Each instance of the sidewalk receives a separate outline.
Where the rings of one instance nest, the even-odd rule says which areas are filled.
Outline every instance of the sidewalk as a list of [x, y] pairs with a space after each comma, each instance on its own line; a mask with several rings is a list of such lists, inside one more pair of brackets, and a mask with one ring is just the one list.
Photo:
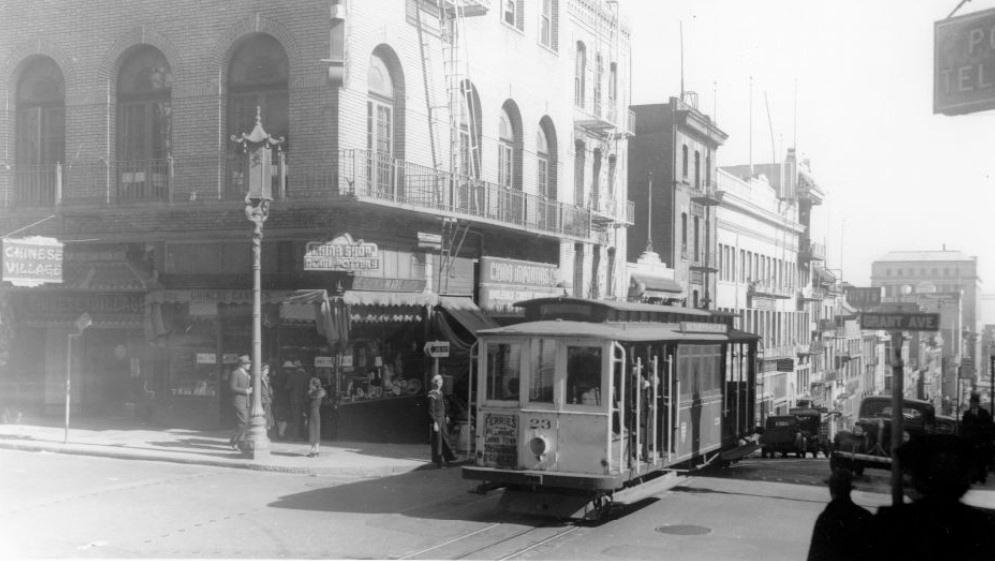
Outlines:
[[62, 419], [45, 417], [23, 419], [17, 424], [0, 424], [0, 448], [28, 451], [87, 455], [124, 459], [161, 461], [290, 473], [375, 477], [404, 473], [429, 466], [429, 444], [400, 444], [336, 442], [322, 442], [320, 456], [316, 458], [305, 457], [310, 447], [306, 442], [271, 442], [269, 457], [256, 460], [247, 459], [228, 445], [230, 431], [209, 431], [147, 427], [130, 418], [82, 419], [71, 421], [67, 444]]

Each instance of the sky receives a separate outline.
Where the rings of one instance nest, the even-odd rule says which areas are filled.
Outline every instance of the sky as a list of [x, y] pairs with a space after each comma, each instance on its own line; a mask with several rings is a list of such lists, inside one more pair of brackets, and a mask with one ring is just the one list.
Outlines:
[[[699, 109], [710, 115], [730, 137], [717, 153], [719, 166], [782, 161], [788, 148], [795, 146], [801, 158], [808, 158], [814, 175], [828, 196], [813, 214], [813, 238], [827, 244], [827, 267], [842, 269], [843, 280], [859, 286], [870, 284], [871, 262], [894, 250], [955, 250], [977, 257], [984, 293], [995, 293], [995, 251], [988, 232], [995, 228], [995, 110], [951, 117], [933, 114], [934, 22], [947, 18], [961, 0], [620, 0], [621, 9], [632, 30], [632, 104], [665, 102], [681, 92], [681, 36], [683, 27], [683, 89], [698, 92]], [[961, 6], [956, 16], [995, 8], [995, 0], [972, 0]]]

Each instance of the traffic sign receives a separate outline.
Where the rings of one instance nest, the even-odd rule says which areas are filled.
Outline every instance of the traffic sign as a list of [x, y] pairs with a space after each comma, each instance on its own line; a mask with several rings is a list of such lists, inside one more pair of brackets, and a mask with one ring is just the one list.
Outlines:
[[425, 343], [424, 350], [425, 354], [433, 358], [448, 358], [450, 351], [450, 343], [447, 341], [430, 341]]
[[940, 314], [934, 313], [862, 313], [860, 317], [860, 324], [862, 329], [871, 330], [914, 331], [938, 331], [940, 327]]

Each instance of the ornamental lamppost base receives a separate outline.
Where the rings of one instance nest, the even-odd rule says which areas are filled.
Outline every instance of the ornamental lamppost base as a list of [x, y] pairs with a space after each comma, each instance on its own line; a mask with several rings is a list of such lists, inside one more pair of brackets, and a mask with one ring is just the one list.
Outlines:
[[243, 455], [249, 459], [256, 460], [267, 458], [270, 456], [270, 441], [268, 437], [265, 416], [261, 415], [258, 416], [252, 415], [249, 421], [249, 429], [243, 441], [242, 448]]

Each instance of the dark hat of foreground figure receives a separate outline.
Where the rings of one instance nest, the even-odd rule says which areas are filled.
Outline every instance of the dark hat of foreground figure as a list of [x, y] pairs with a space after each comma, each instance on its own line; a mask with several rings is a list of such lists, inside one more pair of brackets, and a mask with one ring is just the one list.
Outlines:
[[828, 481], [829, 489], [838, 493], [851, 491], [853, 488], [853, 480], [852, 473], [846, 469], [834, 469]]
[[239, 362], [242, 363], [251, 363], [251, 358], [247, 355], [244, 354], [239, 356]]

